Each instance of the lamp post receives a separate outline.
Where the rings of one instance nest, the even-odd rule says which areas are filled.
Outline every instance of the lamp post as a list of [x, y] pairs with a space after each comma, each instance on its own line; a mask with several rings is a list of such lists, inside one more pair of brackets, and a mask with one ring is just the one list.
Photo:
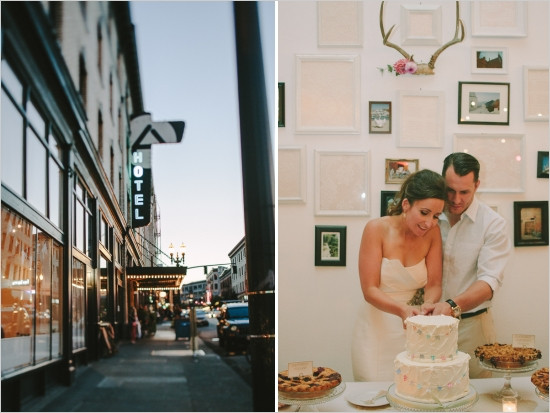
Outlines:
[[184, 264], [186, 246], [183, 242], [182, 243], [179, 248], [179, 249], [175, 254], [175, 259], [174, 256], [174, 247], [172, 243], [170, 243], [169, 248], [169, 254], [171, 259], [171, 263], [175, 263], [178, 268], [182, 264]]

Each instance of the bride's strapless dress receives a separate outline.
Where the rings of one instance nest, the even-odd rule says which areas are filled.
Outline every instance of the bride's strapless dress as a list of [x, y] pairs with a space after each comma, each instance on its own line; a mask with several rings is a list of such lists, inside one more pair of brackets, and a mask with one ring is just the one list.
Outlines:
[[[393, 372], [395, 355], [405, 350], [405, 332], [401, 318], [395, 315], [384, 312], [364, 301], [356, 321], [352, 342], [352, 364], [355, 381], [392, 381], [394, 377]], [[418, 289], [424, 287], [427, 281], [427, 267], [424, 259], [414, 266], [404, 267], [399, 260], [383, 258], [381, 266], [381, 276], [380, 289], [398, 302], [407, 303], [414, 295]]]

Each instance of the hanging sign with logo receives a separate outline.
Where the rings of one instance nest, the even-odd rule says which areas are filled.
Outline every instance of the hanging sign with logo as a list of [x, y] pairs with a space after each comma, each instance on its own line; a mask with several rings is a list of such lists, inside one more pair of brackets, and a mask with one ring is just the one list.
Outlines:
[[131, 223], [132, 228], [142, 227], [148, 225], [150, 221], [151, 210], [150, 205], [152, 192], [151, 153], [151, 145], [162, 143], [178, 143], [182, 140], [185, 123], [182, 121], [152, 122], [150, 113], [146, 113], [132, 118], [130, 125], [131, 131], [131, 203], [132, 210]]

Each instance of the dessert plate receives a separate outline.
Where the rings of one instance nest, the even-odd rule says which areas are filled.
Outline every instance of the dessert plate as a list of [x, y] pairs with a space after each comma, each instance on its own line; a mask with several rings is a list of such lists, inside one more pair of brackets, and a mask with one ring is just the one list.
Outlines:
[[347, 401], [355, 405], [366, 407], [376, 407], [385, 405], [389, 403], [386, 397], [387, 390], [382, 390], [380, 391], [357, 391], [353, 393], [346, 396]]

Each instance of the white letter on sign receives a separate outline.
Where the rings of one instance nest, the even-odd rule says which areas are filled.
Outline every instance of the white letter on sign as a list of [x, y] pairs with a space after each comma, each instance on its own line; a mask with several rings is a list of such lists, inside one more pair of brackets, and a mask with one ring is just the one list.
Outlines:
[[135, 219], [144, 219], [144, 217], [139, 215], [139, 209], [136, 208], [135, 211]]
[[133, 162], [134, 164], [138, 164], [143, 162], [143, 153], [141, 152], [134, 152], [133, 155]]
[[143, 175], [143, 167], [142, 167], [138, 165], [133, 168], [133, 171], [134, 177], [142, 177]]
[[134, 197], [134, 205], [143, 205], [143, 199], [144, 195], [142, 194], [135, 194]]

